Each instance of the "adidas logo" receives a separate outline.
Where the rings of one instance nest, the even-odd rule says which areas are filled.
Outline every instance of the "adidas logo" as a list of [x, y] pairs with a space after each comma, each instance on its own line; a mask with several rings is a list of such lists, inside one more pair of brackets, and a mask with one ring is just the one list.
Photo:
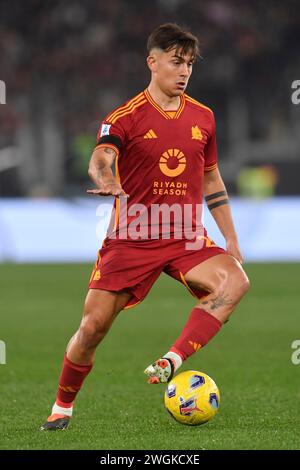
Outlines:
[[189, 341], [189, 343], [195, 351], [197, 351], [201, 348], [201, 344], [195, 342]]
[[151, 129], [144, 135], [144, 139], [150, 139], [157, 138], [157, 136], [153, 130]]

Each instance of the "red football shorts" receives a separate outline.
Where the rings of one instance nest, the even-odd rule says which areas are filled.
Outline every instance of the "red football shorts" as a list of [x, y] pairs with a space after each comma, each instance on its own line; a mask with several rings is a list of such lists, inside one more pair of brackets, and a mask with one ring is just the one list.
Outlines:
[[164, 272], [185, 285], [191, 294], [199, 298], [208, 294], [206, 290], [195, 289], [189, 286], [185, 280], [184, 275], [191, 269], [209, 258], [219, 254], [223, 254], [227, 252], [213, 243], [205, 234], [201, 244], [202, 248], [189, 250], [186, 249], [187, 240], [183, 239], [132, 240], [106, 239], [98, 253], [98, 257], [91, 276], [89, 285], [89, 289], [101, 289], [116, 292], [123, 291], [131, 293], [131, 298], [125, 308], [129, 308], [141, 302], [145, 297], [160, 274]]

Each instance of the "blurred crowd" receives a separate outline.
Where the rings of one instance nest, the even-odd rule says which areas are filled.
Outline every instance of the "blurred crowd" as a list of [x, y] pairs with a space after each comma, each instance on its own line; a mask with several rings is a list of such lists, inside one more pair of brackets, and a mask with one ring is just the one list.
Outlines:
[[[244, 148], [243, 166], [252, 164], [260, 165], [259, 148], [252, 145], [266, 145], [267, 163], [280, 166], [287, 155], [291, 165], [299, 165], [300, 106], [293, 105], [290, 98], [292, 81], [300, 78], [300, 6], [298, 1], [260, 0], [107, 0], [66, 1], [62, 0], [1, 0], [0, 5], [0, 79], [5, 81], [7, 90], [7, 105], [0, 105], [0, 196], [49, 196], [82, 194], [87, 184], [87, 166], [99, 124], [107, 113], [146, 87], [150, 76], [145, 63], [147, 37], [157, 25], [167, 22], [174, 22], [187, 27], [200, 39], [203, 59], [196, 65], [187, 93], [214, 109], [217, 121], [219, 153], [225, 176], [233, 191], [237, 190], [235, 168], [237, 155]], [[283, 177], [283, 186], [279, 192], [289, 192], [285, 186]]]

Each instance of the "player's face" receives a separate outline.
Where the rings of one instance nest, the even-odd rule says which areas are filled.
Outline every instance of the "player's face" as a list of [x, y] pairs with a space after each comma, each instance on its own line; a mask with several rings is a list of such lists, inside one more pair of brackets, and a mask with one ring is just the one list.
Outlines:
[[191, 75], [194, 60], [192, 54], [192, 52], [186, 55], [182, 55], [175, 48], [167, 52], [159, 51], [153, 54], [153, 62], [149, 65], [156, 83], [163, 92], [169, 96], [178, 96], [184, 93]]

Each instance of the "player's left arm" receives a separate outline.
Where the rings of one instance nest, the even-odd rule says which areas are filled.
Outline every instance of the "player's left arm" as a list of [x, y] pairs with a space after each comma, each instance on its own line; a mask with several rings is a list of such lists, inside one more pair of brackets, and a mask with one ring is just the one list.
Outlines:
[[218, 226], [226, 241], [227, 252], [234, 257], [241, 263], [243, 263], [243, 258], [239, 247], [237, 235], [235, 229], [226, 188], [218, 169], [216, 168], [212, 170], [204, 172], [204, 194], [207, 205]]

